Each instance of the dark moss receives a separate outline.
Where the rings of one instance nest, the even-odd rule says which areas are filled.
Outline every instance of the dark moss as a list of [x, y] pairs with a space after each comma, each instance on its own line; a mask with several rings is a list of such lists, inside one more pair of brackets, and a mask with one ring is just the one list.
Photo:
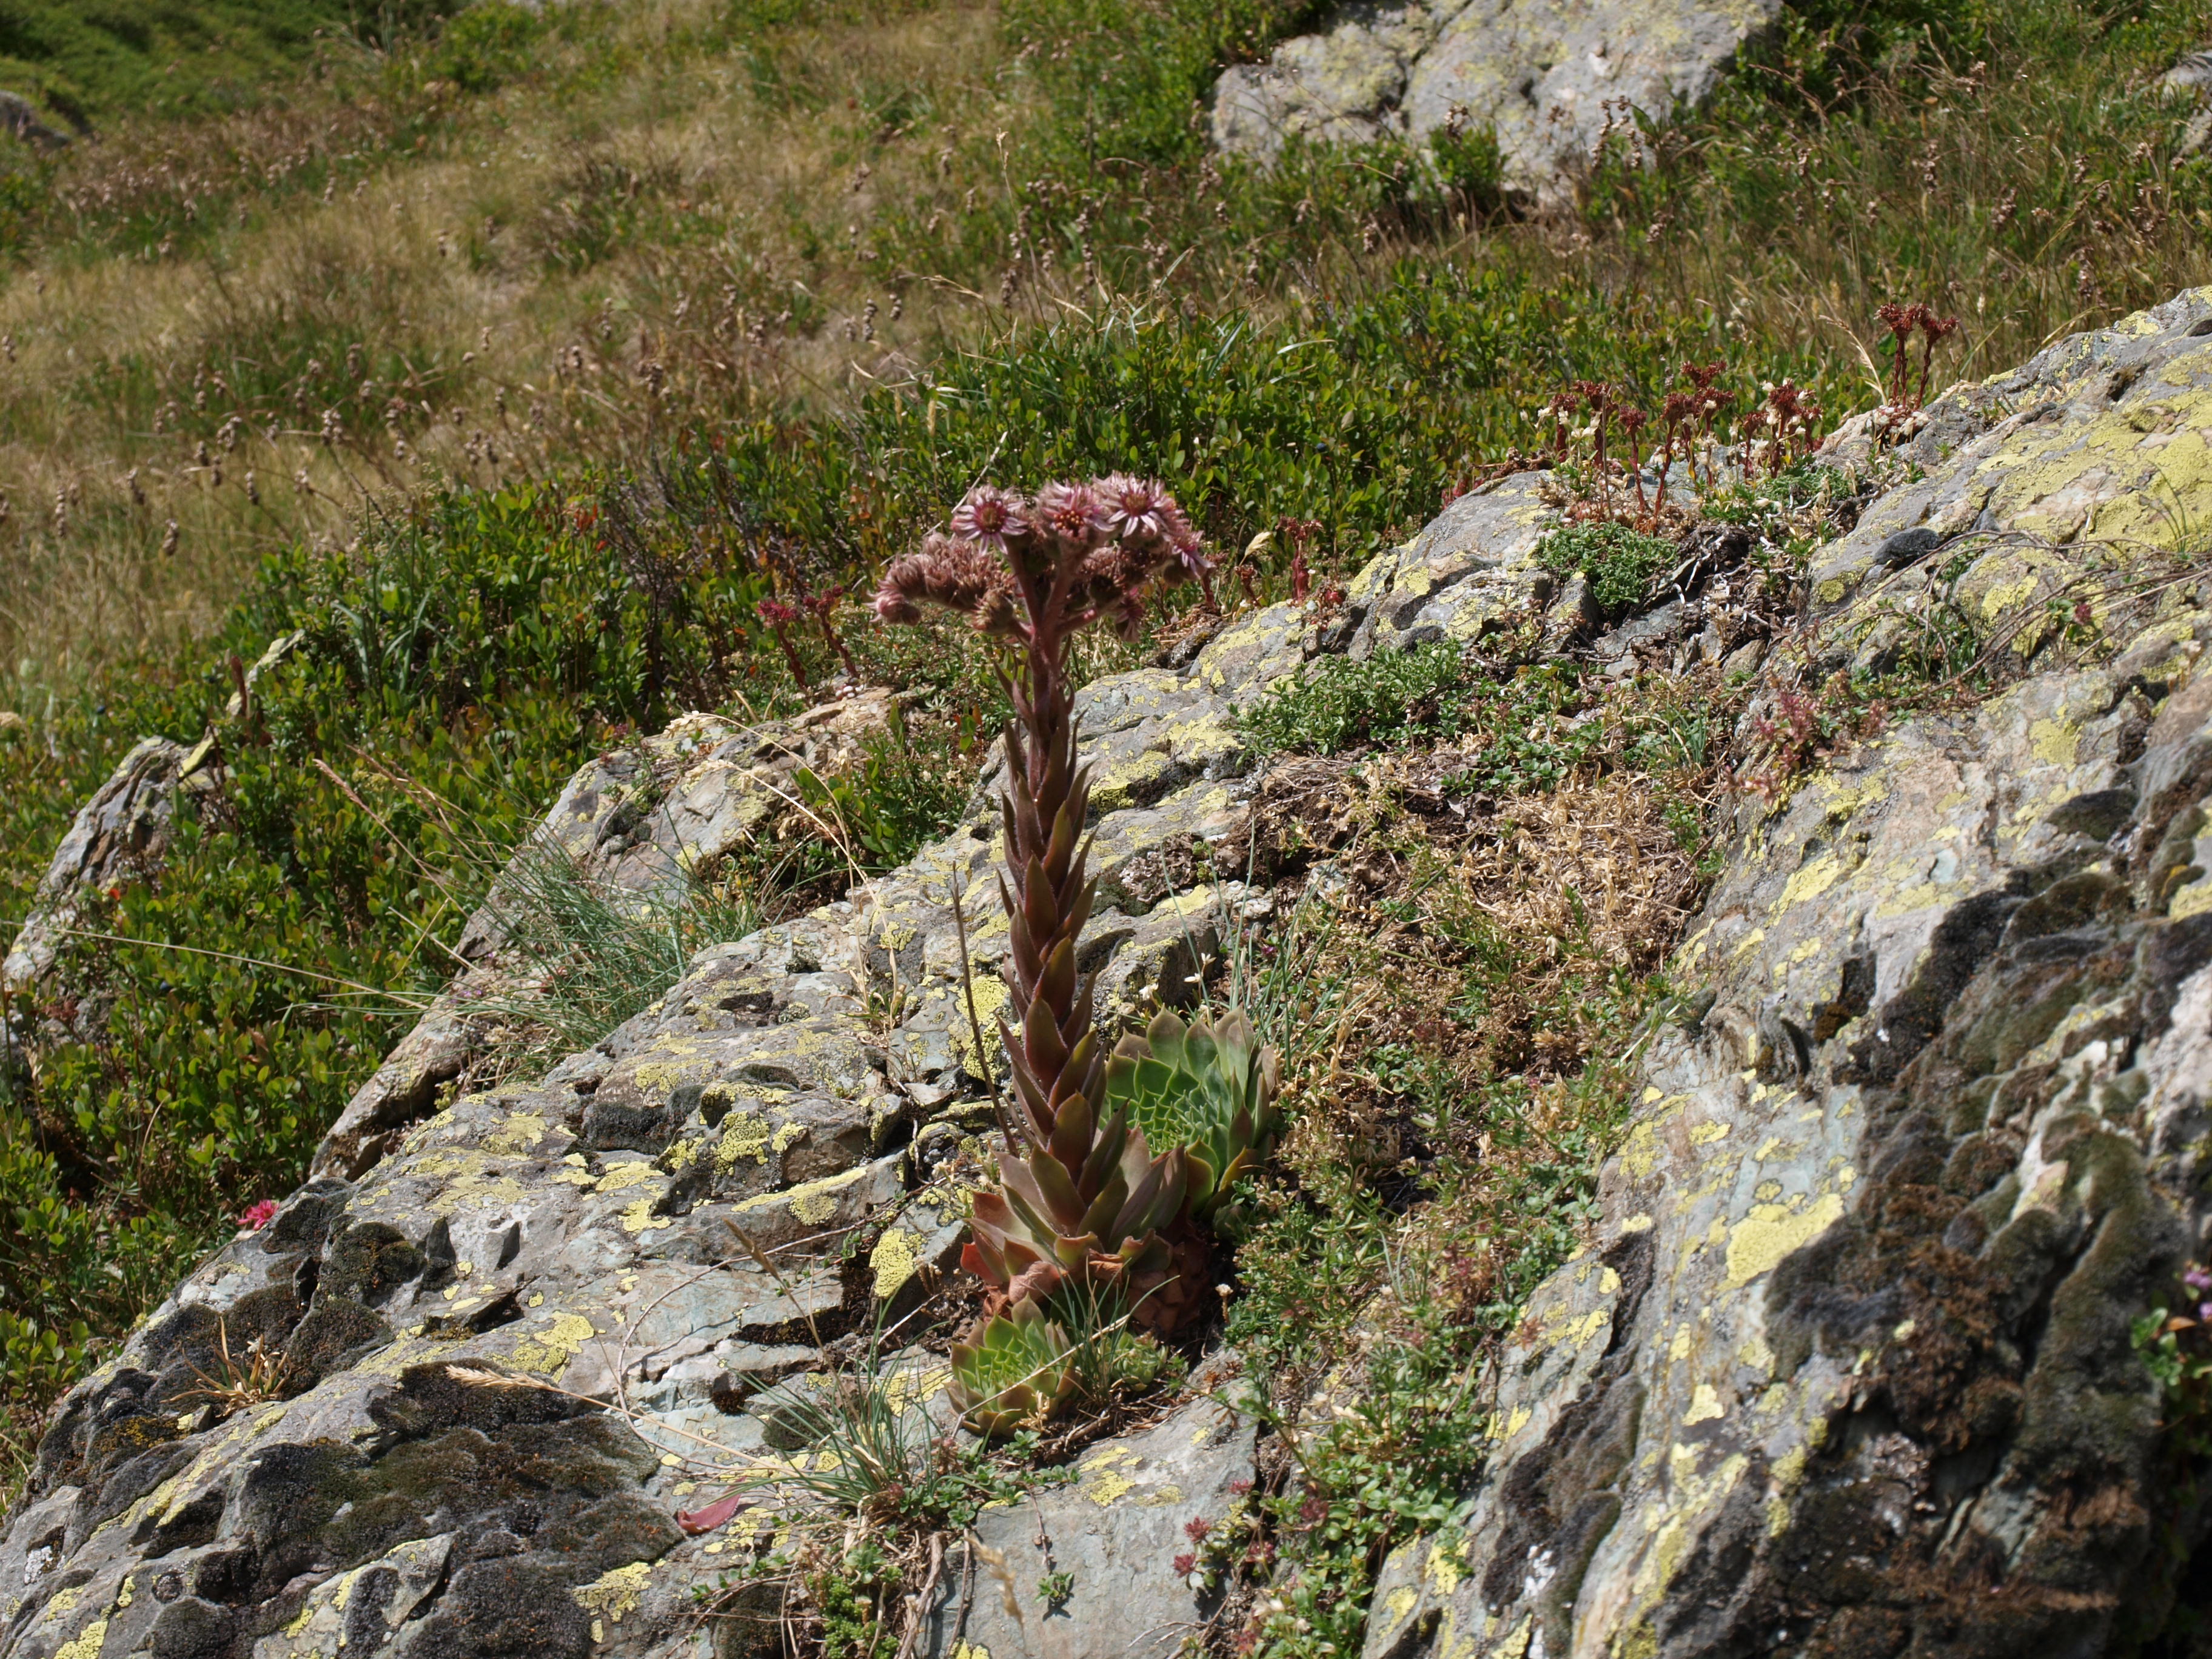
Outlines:
[[463, 1425], [491, 1433], [511, 1425], [560, 1422], [596, 1412], [597, 1407], [555, 1390], [533, 1386], [526, 1377], [507, 1386], [489, 1385], [478, 1381], [456, 1381], [445, 1364], [408, 1366], [401, 1374], [398, 1386], [372, 1399], [368, 1408], [373, 1420], [398, 1437], [421, 1437]]
[[185, 1597], [164, 1607], [152, 1626], [149, 1638], [149, 1650], [154, 1659], [230, 1659], [237, 1632], [237, 1618], [231, 1607], [194, 1597]]
[[392, 1225], [379, 1222], [361, 1222], [348, 1227], [331, 1244], [321, 1266], [319, 1295], [356, 1301], [370, 1307], [380, 1306], [399, 1287], [422, 1277], [427, 1265], [423, 1252]]
[[383, 1319], [361, 1304], [343, 1298], [319, 1296], [315, 1305], [295, 1329], [284, 1349], [289, 1391], [303, 1392], [323, 1378], [344, 1369], [356, 1358], [392, 1341], [393, 1333]]
[[[2108, 1036], [2125, 1054], [2154, 1002], [2202, 962], [2211, 945], [2173, 924], [2139, 922], [2106, 880], [2067, 877], [2024, 901], [2012, 891], [1981, 896], [1943, 921], [1915, 985], [1875, 1017], [1909, 1057], [1901, 1066], [1857, 1044], [1853, 1074], [1865, 1085], [1873, 1152], [1856, 1209], [1780, 1266], [1768, 1282], [1770, 1340], [1784, 1375], [1821, 1349], [1855, 1376], [1769, 1555], [1764, 1604], [1746, 1603], [1736, 1627], [1783, 1631], [1807, 1653], [1988, 1656], [2101, 1650], [2121, 1606], [2157, 1590], [2164, 1568], [2145, 1503], [2160, 1437], [2155, 1392], [2130, 1340], [2130, 1326], [2185, 1245], [2179, 1216], [2153, 1189], [2140, 1152], [2098, 1118], [2051, 1113], [2060, 1069], [2034, 1054], [2071, 1010], [2110, 1008], [2069, 1041]], [[2045, 1160], [2064, 1170], [2055, 1196], [2016, 1215], [2021, 1152], [2033, 1121]], [[1960, 1511], [1995, 1481], [2028, 1498], [2026, 1506]]]
[[580, 1581], [560, 1559], [524, 1555], [468, 1563], [455, 1573], [434, 1609], [410, 1639], [410, 1659], [581, 1659], [592, 1648], [590, 1618], [570, 1593]]

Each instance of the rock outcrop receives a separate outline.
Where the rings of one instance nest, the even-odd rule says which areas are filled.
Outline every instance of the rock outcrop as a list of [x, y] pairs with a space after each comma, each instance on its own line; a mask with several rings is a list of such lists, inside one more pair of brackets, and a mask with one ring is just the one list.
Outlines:
[[[1966, 613], [2004, 671], [1998, 696], [1938, 705], [1738, 806], [1724, 872], [1673, 964], [1683, 1002], [1648, 1044], [1643, 1103], [1601, 1182], [1601, 1218], [1583, 1252], [1545, 1283], [1493, 1374], [1495, 1449], [1463, 1519], [1398, 1549], [1373, 1600], [1367, 1656], [2100, 1653], [2158, 1623], [2203, 1528], [2130, 1325], [2203, 1250], [2212, 1034], [2212, 682], [2194, 671], [2212, 627], [2212, 586], [2185, 556], [2212, 494], [2212, 290], [2050, 349], [2021, 370], [1943, 398], [1907, 446], [1917, 470], [1814, 561], [1809, 689], [1838, 668], [1897, 663], [1942, 616]], [[769, 1449], [779, 1412], [738, 1407], [802, 1389], [820, 1347], [872, 1329], [957, 1252], [983, 1072], [963, 1000], [950, 891], [984, 881], [996, 836], [982, 811], [903, 870], [799, 920], [706, 950], [659, 1003], [533, 1083], [461, 1094], [387, 1088], [374, 1121], [335, 1131], [314, 1182], [205, 1264], [59, 1409], [0, 1550], [0, 1656], [755, 1653], [773, 1620], [698, 1613], [774, 1530], [749, 1511], [692, 1536], [674, 1517], [708, 1506], [732, 1460]], [[1241, 884], [1254, 779], [1231, 708], [1310, 656], [1475, 637], [1548, 605], [1555, 629], [1581, 625], [1534, 554], [1550, 512], [1530, 475], [1463, 500], [1361, 575], [1324, 629], [1287, 605], [1245, 616], [1176, 670], [1116, 675], [1083, 693], [1102, 896], [1088, 939], [1113, 1017], [1182, 995], [1218, 920], [1261, 900]], [[1085, 1449], [1075, 1483], [984, 1515], [946, 1547], [916, 1650], [937, 1659], [1165, 1652], [1214, 1611], [1170, 1566], [1178, 1530], [1253, 1476], [1255, 1427], [1197, 1387], [1152, 1425]], [[546, 830], [629, 858], [645, 884], [743, 816], [762, 734], [689, 721], [653, 753], [657, 805], [605, 847], [633, 777], [587, 768]], [[967, 939], [988, 1028], [1006, 924], [978, 902]], [[902, 1357], [915, 1410], [941, 1412], [940, 1362]], [[1611, 638], [1623, 663], [1658, 639], [1646, 619]]]
[[1887, 494], [1812, 572], [1831, 666], [1893, 659], [1904, 633], [1955, 605], [1984, 627], [2018, 684], [1980, 708], [1914, 717], [1806, 781], [1776, 813], [1747, 802], [1726, 872], [1676, 961], [1694, 1013], [1652, 1045], [1645, 1107], [1604, 1180], [1605, 1220], [1583, 1255], [1535, 1297], [1527, 1340], [1500, 1362], [1498, 1454], [1467, 1525], [1400, 1551], [1377, 1596], [1366, 1652], [1996, 1654], [2121, 1651], [2161, 1622], [2203, 1523], [2166, 1456], [2161, 1401], [2130, 1329], [2205, 1248], [2203, 1146], [2212, 1073], [2212, 886], [2199, 848], [2212, 788], [2212, 685], [2195, 673], [2212, 611], [2190, 523], [2205, 504], [2212, 385], [2212, 293], [2198, 291], [1942, 400], [1905, 453], [1926, 475]]
[[[27, 918], [0, 966], [0, 991], [27, 1026], [35, 1023], [56, 1035], [88, 1036], [105, 1018], [101, 1006], [72, 1006], [55, 972], [61, 950], [86, 919], [88, 898], [158, 872], [167, 855], [177, 810], [197, 812], [201, 799], [221, 787], [226, 776], [220, 747], [211, 733], [191, 746], [152, 736], [133, 745], [78, 814], [50, 860]], [[300, 635], [280, 635], [242, 675], [227, 705], [228, 718], [238, 719], [262, 676], [281, 663], [299, 645]]]
[[518, 902], [519, 866], [547, 859], [561, 860], [611, 902], [647, 906], [682, 899], [696, 871], [712, 867], [755, 836], [766, 836], [801, 806], [796, 775], [804, 768], [832, 777], [859, 757], [864, 740], [885, 728], [890, 700], [879, 691], [818, 708], [791, 719], [747, 728], [708, 715], [690, 714], [632, 747], [600, 755], [575, 775], [458, 941], [455, 952], [466, 965], [353, 1097], [318, 1149], [313, 1173], [349, 1177], [373, 1165], [391, 1149], [396, 1133], [426, 1115], [438, 1089], [454, 1084], [495, 1043], [504, 1022], [497, 1011], [542, 988], [542, 976], [507, 945]]
[[1217, 148], [1272, 160], [1291, 138], [1353, 144], [1392, 137], [1423, 142], [1455, 118], [1497, 137], [1508, 188], [1547, 197], [1587, 163], [1600, 136], [1628, 120], [1626, 106], [1661, 122], [1705, 97], [1744, 40], [1771, 22], [1780, 9], [1777, 0], [1620, 0], [1595, 9], [1540, 0], [1404, 0], [1395, 4], [1358, 3], [1340, 9], [1322, 31], [1283, 41], [1266, 61], [1225, 70], [1213, 92], [1212, 122]]
[[[983, 889], [994, 821], [980, 805], [974, 818], [903, 872], [796, 921], [706, 951], [659, 1002], [532, 1085], [470, 1093], [433, 1113], [434, 1084], [372, 1124], [335, 1127], [312, 1181], [267, 1224], [210, 1258], [58, 1411], [0, 1553], [8, 1659], [118, 1654], [494, 1653], [678, 1652], [711, 1640], [692, 1596], [727, 1574], [726, 1534], [686, 1539], [670, 1516], [714, 1497], [713, 1471], [765, 1446], [761, 1419], [738, 1408], [898, 1301], [920, 1271], [951, 1265], [963, 1235], [958, 1196], [938, 1171], [960, 1156], [961, 1125], [943, 1116], [983, 1074], [963, 1003], [950, 887]], [[1225, 630], [1184, 673], [1146, 670], [1085, 692], [1102, 894], [1085, 953], [1111, 1008], [1188, 999], [1188, 977], [1237, 886], [1212, 877], [1210, 848], [1237, 830], [1248, 755], [1234, 736], [1227, 701], [1296, 664], [1312, 640], [1289, 606]], [[653, 803], [605, 760], [578, 775], [545, 828], [641, 890], [763, 810], [753, 761], [790, 738], [692, 720], [652, 748]], [[995, 906], [975, 905], [967, 942], [988, 1025], [1007, 931]], [[1131, 1493], [1130, 1512], [1160, 1521], [1126, 1476], [1091, 1490]], [[940, 1364], [918, 1374], [917, 1395], [942, 1395]], [[1129, 1452], [1148, 1468], [1167, 1455], [1147, 1443]]]

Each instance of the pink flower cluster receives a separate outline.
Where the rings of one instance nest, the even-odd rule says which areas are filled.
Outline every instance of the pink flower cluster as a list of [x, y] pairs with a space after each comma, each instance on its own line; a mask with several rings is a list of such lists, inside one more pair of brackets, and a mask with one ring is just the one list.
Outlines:
[[241, 1231], [259, 1231], [276, 1216], [279, 1207], [278, 1202], [272, 1199], [264, 1199], [251, 1206], [237, 1218], [237, 1224]]
[[1118, 474], [1085, 483], [1050, 483], [1032, 500], [987, 485], [971, 491], [951, 516], [950, 533], [931, 532], [920, 551], [892, 562], [873, 600], [877, 613], [889, 623], [919, 621], [921, 605], [930, 603], [966, 616], [979, 632], [1037, 643], [1037, 635], [1063, 636], [1101, 617], [1110, 617], [1127, 637], [1141, 629], [1146, 598], [1153, 587], [1204, 574], [1212, 566], [1179, 505], [1157, 483]]

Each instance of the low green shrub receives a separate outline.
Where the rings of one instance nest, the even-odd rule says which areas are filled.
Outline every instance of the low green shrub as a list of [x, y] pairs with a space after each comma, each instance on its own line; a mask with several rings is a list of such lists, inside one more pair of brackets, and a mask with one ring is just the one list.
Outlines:
[[1285, 752], [1332, 755], [1364, 745], [1395, 748], [1419, 739], [1437, 739], [1457, 734], [1479, 678], [1457, 642], [1438, 641], [1407, 651], [1380, 650], [1362, 659], [1331, 656], [1300, 668], [1287, 684], [1273, 689], [1255, 704], [1235, 710], [1239, 728], [1262, 757]]
[[443, 24], [424, 67], [430, 77], [448, 80], [467, 93], [487, 93], [530, 71], [533, 50], [550, 26], [544, 12], [505, 0], [477, 0]]
[[1626, 616], [1652, 602], [1656, 583], [1678, 563], [1680, 556], [1674, 541], [1641, 532], [1617, 521], [1599, 520], [1566, 525], [1547, 533], [1538, 544], [1536, 556], [1544, 568], [1563, 579], [1581, 578], [1588, 581], [1592, 596], [1610, 618]]

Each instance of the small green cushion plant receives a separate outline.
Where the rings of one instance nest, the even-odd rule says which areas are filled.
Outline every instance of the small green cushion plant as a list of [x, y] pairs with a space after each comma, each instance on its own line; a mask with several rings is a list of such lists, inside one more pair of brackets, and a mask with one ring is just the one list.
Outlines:
[[1109, 1114], [1127, 1116], [1150, 1146], [1183, 1147], [1187, 1168], [1186, 1214], [1203, 1224], [1219, 1208], [1232, 1182], [1266, 1156], [1279, 1123], [1274, 1102], [1279, 1079], [1276, 1051], [1259, 1047], [1243, 1012], [1234, 1007], [1210, 1020], [1203, 1018], [1188, 1025], [1171, 1011], [1156, 1014], [1142, 1036], [1124, 1036], [1106, 1064], [1105, 1096]]

